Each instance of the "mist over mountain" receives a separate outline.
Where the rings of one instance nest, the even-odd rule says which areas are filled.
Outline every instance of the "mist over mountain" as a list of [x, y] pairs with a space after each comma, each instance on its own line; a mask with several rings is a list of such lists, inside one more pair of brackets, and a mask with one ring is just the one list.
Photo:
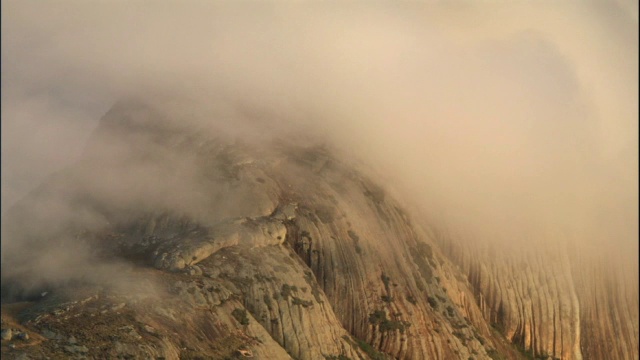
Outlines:
[[[621, 269], [582, 255], [580, 251], [560, 242], [547, 248], [527, 247], [514, 248], [460, 239], [449, 228], [411, 214], [379, 183], [370, 179], [369, 170], [344, 157], [339, 150], [308, 135], [289, 133], [287, 137], [253, 137], [250, 142], [214, 127], [199, 128], [174, 121], [179, 113], [135, 101], [120, 101], [102, 119], [79, 162], [57, 174], [9, 211], [3, 218], [3, 241], [2, 286], [5, 319], [40, 341], [24, 341], [4, 354], [43, 358], [53, 356], [203, 358], [237, 357], [244, 350], [259, 358], [424, 358], [516, 358], [528, 356], [571, 359], [636, 356], [637, 289]], [[622, 339], [618, 342], [608, 342], [612, 335]]]
[[2, 343], [2, 355], [17, 358], [209, 358], [384, 359], [552, 358], [567, 359], [638, 359], [637, 18], [625, 4], [506, 5], [488, 4], [429, 5], [413, 3], [281, 4], [112, 4], [5, 2], [3, 6], [2, 105], [2, 279], [3, 329], [15, 330]]

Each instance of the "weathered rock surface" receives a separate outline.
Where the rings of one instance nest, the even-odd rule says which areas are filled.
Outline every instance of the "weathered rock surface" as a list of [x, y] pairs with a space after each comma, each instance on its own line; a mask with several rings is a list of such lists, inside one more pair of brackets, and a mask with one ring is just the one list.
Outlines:
[[551, 246], [545, 249], [522, 248], [520, 253], [495, 248], [459, 246], [451, 238], [444, 247], [449, 258], [459, 265], [468, 278], [484, 318], [488, 320], [498, 332], [531, 356], [543, 358], [574, 359], [638, 359], [638, 289], [634, 282], [625, 278], [634, 276], [606, 265], [602, 259], [580, 259], [580, 249], [569, 249], [558, 246]]
[[[521, 257], [506, 257], [484, 248], [460, 248], [455, 241], [421, 228], [385, 190], [322, 147], [302, 146], [292, 141], [250, 146], [158, 125], [151, 120], [162, 115], [140, 105], [120, 105], [105, 115], [84, 161], [57, 176], [6, 215], [3, 234], [33, 248], [30, 256], [12, 255], [3, 275], [4, 296], [23, 297], [27, 292], [40, 294], [44, 288], [51, 293], [16, 309], [3, 306], [3, 315], [36, 335], [10, 349], [3, 339], [2, 355], [11, 358], [83, 357], [98, 358], [230, 359], [251, 356], [257, 359], [515, 359], [526, 357], [572, 359], [638, 359], [638, 289], [615, 285], [615, 275], [578, 273], [573, 267], [576, 260], [564, 251], [522, 252]], [[77, 276], [73, 273], [32, 284], [33, 289], [25, 289], [24, 280], [35, 277], [33, 259], [68, 248], [81, 250], [77, 255], [65, 253], [79, 269], [109, 269], [108, 275]], [[76, 214], [64, 226], [35, 204], [66, 204]], [[158, 182], [127, 176], [141, 169], [158, 177]]]

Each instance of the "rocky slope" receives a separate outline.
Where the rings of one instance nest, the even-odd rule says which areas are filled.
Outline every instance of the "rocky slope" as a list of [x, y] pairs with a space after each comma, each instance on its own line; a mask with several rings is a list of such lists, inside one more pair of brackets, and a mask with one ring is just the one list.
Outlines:
[[[291, 137], [247, 144], [205, 131], [187, 130], [150, 107], [133, 103], [120, 103], [104, 117], [82, 161], [55, 176], [7, 214], [3, 220], [3, 279], [3, 328], [30, 335], [27, 339], [10, 336], [2, 342], [2, 355], [11, 358], [95, 358], [214, 359], [250, 357], [264, 359], [486, 359], [556, 358], [563, 359], [638, 358], [638, 290], [606, 282], [606, 273], [577, 273], [567, 252], [553, 251], [553, 258], [523, 252], [521, 257], [501, 257], [499, 252], [460, 246], [457, 242], [419, 224], [382, 187], [324, 147]], [[604, 297], [599, 284], [611, 286]], [[591, 287], [593, 276], [603, 278]]]

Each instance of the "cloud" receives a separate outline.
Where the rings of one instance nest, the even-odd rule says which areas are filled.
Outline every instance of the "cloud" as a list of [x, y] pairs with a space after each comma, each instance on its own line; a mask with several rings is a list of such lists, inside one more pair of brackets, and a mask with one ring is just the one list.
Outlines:
[[[296, 127], [330, 142], [350, 158], [363, 162], [404, 202], [470, 236], [517, 244], [533, 237], [541, 244], [559, 231], [595, 249], [614, 248], [637, 254], [638, 38], [636, 13], [614, 4], [535, 4], [507, 5], [488, 2], [472, 4], [366, 3], [252, 3], [232, 4], [224, 2], [61, 2], [5, 1], [2, 6], [2, 213], [53, 172], [77, 160], [98, 120], [117, 99], [135, 96], [154, 99], [179, 119], [195, 119], [241, 137], [277, 136]], [[144, 190], [167, 193], [166, 182]]]

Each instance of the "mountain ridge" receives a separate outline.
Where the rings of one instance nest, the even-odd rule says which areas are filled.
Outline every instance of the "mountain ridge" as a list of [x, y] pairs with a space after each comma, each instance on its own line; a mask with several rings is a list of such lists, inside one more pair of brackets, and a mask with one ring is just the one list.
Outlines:
[[[3, 307], [3, 316], [46, 341], [3, 341], [3, 355], [17, 357], [138, 358], [238, 358], [249, 355], [257, 358], [334, 359], [437, 359], [598, 358], [607, 351], [604, 340], [585, 341], [581, 332], [585, 311], [577, 299], [570, 259], [559, 250], [556, 268], [550, 268], [546, 254], [506, 258], [473, 253], [475, 246], [464, 246], [408, 213], [389, 193], [329, 148], [294, 139], [246, 143], [225, 137], [223, 132], [184, 132], [184, 127], [149, 106], [121, 103], [105, 115], [89, 145], [86, 157], [25, 202], [23, 214], [13, 211], [4, 218], [3, 239], [10, 238], [14, 246], [3, 264], [3, 281], [23, 289], [32, 280], [32, 292], [51, 291], [14, 315]], [[615, 345], [617, 358], [637, 358], [637, 326], [603, 322], [588, 334], [609, 338], [612, 333], [627, 327], [625, 342]], [[47, 258], [52, 250], [66, 247], [77, 251], [48, 264], [35, 263]], [[34, 223], [29, 256], [21, 254], [25, 225]], [[54, 204], [59, 212], [39, 214], [32, 204]], [[52, 237], [50, 223], [71, 223]], [[145, 126], [131, 128], [131, 119]], [[159, 116], [168, 127], [156, 126]], [[72, 269], [54, 274], [70, 264]], [[554, 275], [555, 286], [546, 286]], [[582, 347], [593, 352], [584, 355]]]

